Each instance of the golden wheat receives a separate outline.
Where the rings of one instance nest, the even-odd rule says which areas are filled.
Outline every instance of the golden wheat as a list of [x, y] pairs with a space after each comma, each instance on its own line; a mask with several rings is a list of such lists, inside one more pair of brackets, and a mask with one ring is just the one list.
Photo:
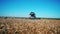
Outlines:
[[10, 19], [0, 19], [0, 34], [60, 34], [60, 20], [54, 20], [42, 19], [35, 20], [27, 19], [14, 19], [8, 18]]

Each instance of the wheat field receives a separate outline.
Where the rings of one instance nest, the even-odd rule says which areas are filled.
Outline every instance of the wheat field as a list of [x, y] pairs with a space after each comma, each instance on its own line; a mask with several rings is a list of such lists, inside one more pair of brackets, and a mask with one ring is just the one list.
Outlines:
[[0, 18], [0, 34], [60, 34], [60, 20], [55, 20], [49, 19], [51, 20], [47, 19], [21, 19], [13, 18], [15, 19], [10, 18], [4, 19], [5, 18]]

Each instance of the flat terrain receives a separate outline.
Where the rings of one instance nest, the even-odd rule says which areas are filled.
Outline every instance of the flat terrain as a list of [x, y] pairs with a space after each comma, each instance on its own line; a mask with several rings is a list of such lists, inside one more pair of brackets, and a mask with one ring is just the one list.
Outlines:
[[5, 18], [7, 19], [3, 18], [0, 18], [0, 34], [60, 34], [60, 20], [50, 19], [26, 19], [14, 18]]

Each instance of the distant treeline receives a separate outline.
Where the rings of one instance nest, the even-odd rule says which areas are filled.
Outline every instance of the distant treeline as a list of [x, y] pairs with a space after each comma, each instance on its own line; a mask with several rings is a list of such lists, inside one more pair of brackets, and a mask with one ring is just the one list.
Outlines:
[[6, 18], [10, 18], [14, 19], [12, 18], [23, 19], [47, 19], [56, 20], [60, 20], [60, 18], [34, 18], [22, 17], [0, 17], [1, 18], [8, 19]]

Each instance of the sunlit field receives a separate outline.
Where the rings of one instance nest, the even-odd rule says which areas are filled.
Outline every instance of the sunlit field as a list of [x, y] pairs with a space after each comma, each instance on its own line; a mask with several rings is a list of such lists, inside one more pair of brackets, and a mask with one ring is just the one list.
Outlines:
[[0, 18], [0, 34], [60, 34], [60, 20], [50, 19], [27, 19], [15, 18]]

